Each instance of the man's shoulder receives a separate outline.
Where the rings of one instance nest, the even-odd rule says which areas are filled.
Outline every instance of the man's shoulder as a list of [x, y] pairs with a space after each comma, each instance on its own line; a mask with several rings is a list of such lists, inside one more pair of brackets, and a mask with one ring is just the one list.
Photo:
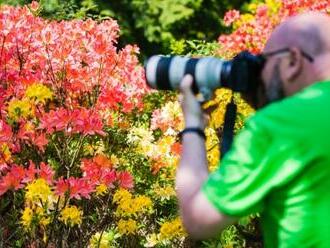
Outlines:
[[279, 101], [273, 103], [257, 111], [256, 113], [251, 119], [255, 121], [261, 121], [265, 119], [265, 118], [274, 120], [278, 119], [282, 120], [289, 119], [306, 118], [306, 116], [311, 115], [318, 113], [323, 110], [327, 110], [330, 103], [330, 81], [326, 81], [322, 82], [318, 82], [312, 85], [289, 97], [287, 97]]

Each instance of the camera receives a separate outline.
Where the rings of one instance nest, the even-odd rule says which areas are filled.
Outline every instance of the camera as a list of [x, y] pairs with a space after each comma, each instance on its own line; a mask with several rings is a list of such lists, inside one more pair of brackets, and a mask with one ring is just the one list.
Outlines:
[[184, 75], [190, 74], [194, 77], [193, 88], [194, 93], [201, 93], [206, 101], [212, 97], [213, 92], [218, 88], [223, 87], [229, 88], [235, 92], [240, 92], [244, 94], [252, 96], [256, 94], [257, 90], [261, 83], [261, 73], [264, 63], [264, 58], [260, 55], [254, 55], [244, 50], [231, 60], [224, 60], [214, 57], [210, 57], [194, 58], [178, 56], [166, 56], [156, 55], [149, 58], [145, 65], [145, 69], [147, 84], [152, 88], [160, 90], [177, 90]]

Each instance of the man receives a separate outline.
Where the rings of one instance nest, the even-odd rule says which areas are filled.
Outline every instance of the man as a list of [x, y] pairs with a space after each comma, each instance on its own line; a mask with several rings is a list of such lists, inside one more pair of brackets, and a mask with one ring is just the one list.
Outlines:
[[[260, 110], [246, 122], [244, 129], [236, 136], [232, 147], [221, 162], [221, 167], [214, 173], [208, 176], [207, 163], [203, 134], [196, 132], [185, 132], [182, 138], [183, 150], [180, 164], [177, 172], [176, 185], [182, 219], [188, 232], [195, 238], [204, 239], [218, 234], [221, 230], [241, 217], [256, 212], [260, 212], [265, 247], [330, 247], [330, 17], [319, 13], [309, 13], [290, 18], [275, 29], [265, 47], [263, 54], [266, 60], [262, 72], [262, 78], [270, 104]], [[198, 128], [204, 130], [203, 113], [191, 90], [192, 76], [186, 75], [181, 84], [182, 102], [186, 128]]]

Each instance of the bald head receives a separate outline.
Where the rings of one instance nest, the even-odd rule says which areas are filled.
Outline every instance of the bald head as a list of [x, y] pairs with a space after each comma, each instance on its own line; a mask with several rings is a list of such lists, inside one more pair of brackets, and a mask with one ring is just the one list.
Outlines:
[[290, 47], [294, 46], [299, 48], [308, 54], [312, 56], [316, 56], [322, 53], [330, 51], [330, 17], [325, 14], [314, 12], [307, 13], [289, 18], [275, 29], [270, 38], [266, 46], [265, 50], [272, 50], [273, 47], [279, 48], [280, 47]]
[[[273, 56], [268, 57], [262, 72], [263, 81], [268, 92], [272, 92], [275, 87], [283, 96], [289, 96], [316, 82], [330, 80], [330, 17], [325, 14], [314, 12], [310, 12], [289, 18], [279, 25], [272, 33], [264, 49], [263, 54], [273, 54]], [[276, 51], [283, 51], [285, 48], [284, 52], [276, 53]]]

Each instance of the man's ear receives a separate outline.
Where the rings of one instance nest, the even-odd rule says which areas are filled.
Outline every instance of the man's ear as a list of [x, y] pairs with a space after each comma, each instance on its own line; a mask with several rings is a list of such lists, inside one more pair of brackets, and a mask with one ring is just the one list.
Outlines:
[[303, 66], [303, 57], [300, 50], [296, 47], [292, 47], [291, 49], [290, 47], [290, 53], [288, 57], [289, 60], [287, 66], [285, 73], [285, 76], [288, 82], [290, 82], [295, 81], [296, 77], [298, 77], [300, 73]]

